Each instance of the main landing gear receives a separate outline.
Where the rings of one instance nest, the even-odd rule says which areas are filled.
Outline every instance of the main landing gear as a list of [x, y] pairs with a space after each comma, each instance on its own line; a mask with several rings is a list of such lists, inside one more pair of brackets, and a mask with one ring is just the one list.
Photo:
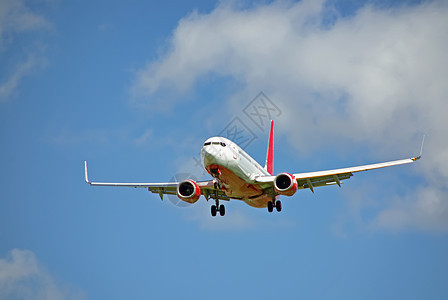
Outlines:
[[218, 211], [220, 215], [223, 216], [225, 215], [225, 206], [221, 204], [220, 206], [219, 204], [219, 200], [216, 200], [216, 205], [212, 205], [211, 208], [211, 214], [213, 217], [217, 215], [217, 213]]
[[280, 200], [274, 200], [272, 201], [268, 201], [267, 205], [268, 211], [268, 212], [272, 212], [274, 207], [276, 208], [277, 212], [280, 212], [282, 209], [282, 205]]

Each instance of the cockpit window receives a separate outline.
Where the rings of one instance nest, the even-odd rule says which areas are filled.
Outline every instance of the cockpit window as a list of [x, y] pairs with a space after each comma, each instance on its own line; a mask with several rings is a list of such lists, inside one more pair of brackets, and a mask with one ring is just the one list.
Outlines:
[[226, 144], [223, 142], [207, 142], [203, 144], [205, 145], [203, 146], [214, 145], [221, 145], [222, 147], [226, 147]]

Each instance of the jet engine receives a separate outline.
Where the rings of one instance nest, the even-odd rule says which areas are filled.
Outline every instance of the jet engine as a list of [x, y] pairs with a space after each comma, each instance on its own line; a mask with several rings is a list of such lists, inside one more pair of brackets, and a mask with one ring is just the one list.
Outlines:
[[290, 196], [291, 196], [297, 191], [298, 185], [297, 187], [297, 182], [294, 177], [294, 176], [288, 173], [280, 173], [275, 177], [274, 182], [274, 188], [277, 193], [281, 195]]
[[181, 182], [180, 182], [177, 188], [177, 196], [182, 200], [189, 203], [195, 203], [199, 198], [201, 194], [201, 191], [199, 187], [194, 180], [186, 180]]

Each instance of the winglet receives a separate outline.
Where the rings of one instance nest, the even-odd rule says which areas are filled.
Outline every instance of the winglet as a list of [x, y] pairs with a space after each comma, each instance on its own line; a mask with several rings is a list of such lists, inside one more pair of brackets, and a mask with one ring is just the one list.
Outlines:
[[272, 119], [271, 121], [270, 133], [269, 137], [267, 153], [266, 159], [265, 166], [266, 171], [271, 175], [273, 175], [273, 127], [274, 123]]
[[424, 133], [422, 140], [422, 142], [419, 156], [412, 158], [413, 161], [419, 160], [422, 156], [423, 148], [426, 135]]
[[85, 179], [86, 183], [90, 184], [88, 177], [87, 164], [86, 160], [85, 163]]

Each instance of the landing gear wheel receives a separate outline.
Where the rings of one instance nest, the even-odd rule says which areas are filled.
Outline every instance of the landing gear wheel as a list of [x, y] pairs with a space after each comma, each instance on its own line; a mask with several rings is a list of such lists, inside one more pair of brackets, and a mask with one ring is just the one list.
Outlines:
[[225, 214], [225, 206], [224, 205], [220, 205], [219, 208], [219, 212], [221, 216], [224, 216]]
[[277, 212], [280, 212], [282, 209], [282, 205], [280, 200], [277, 200], [275, 203], [275, 205]]
[[268, 212], [272, 212], [273, 210], [273, 202], [272, 201], [268, 201], [267, 205], [268, 211]]
[[211, 214], [213, 217], [216, 216], [217, 212], [217, 207], [214, 205], [212, 205], [211, 208]]

